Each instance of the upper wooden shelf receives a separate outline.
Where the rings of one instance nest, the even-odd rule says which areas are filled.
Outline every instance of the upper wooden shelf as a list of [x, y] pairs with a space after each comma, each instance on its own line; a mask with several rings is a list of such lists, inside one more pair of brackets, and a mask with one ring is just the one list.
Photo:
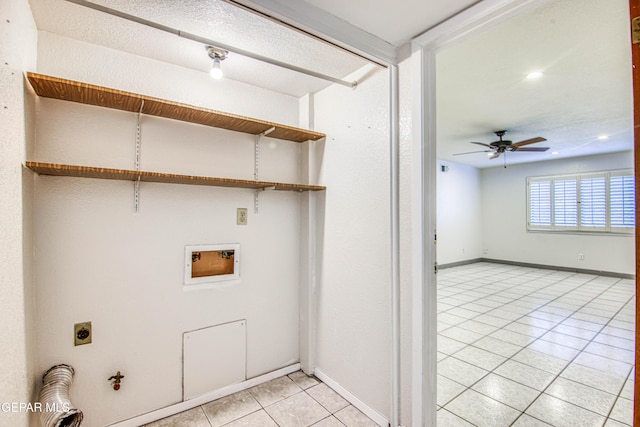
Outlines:
[[27, 77], [35, 92], [40, 96], [69, 101], [146, 114], [235, 131], [257, 135], [270, 129], [275, 128], [268, 136], [274, 138], [296, 142], [314, 141], [324, 138], [325, 134], [270, 122], [207, 109], [146, 96], [79, 82], [33, 73], [27, 73]]
[[184, 175], [176, 174], [117, 169], [58, 164], [34, 162], [25, 162], [26, 167], [42, 175], [65, 176], [73, 177], [107, 179], [167, 183], [224, 187], [255, 189], [272, 189], [282, 191], [322, 191], [327, 189], [323, 186], [245, 180], [213, 177]]

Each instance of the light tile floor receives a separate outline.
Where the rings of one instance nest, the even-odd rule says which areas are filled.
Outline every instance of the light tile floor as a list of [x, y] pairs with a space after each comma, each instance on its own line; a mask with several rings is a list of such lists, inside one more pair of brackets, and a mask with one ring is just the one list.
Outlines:
[[[488, 263], [477, 263], [439, 271], [438, 279], [438, 383], [437, 398], [439, 427], [477, 426], [485, 427], [522, 426], [594, 426], [615, 427], [632, 425], [635, 333], [634, 280]], [[301, 372], [297, 372], [152, 423], [146, 427], [184, 426], [197, 427], [271, 427], [276, 426], [291, 427], [376, 427], [375, 423], [320, 381]]]
[[326, 385], [315, 378], [298, 371], [290, 375], [281, 377], [223, 398], [208, 403], [170, 417], [146, 425], [146, 427], [176, 427], [180, 426], [199, 427], [275, 427], [279, 426], [286, 427], [376, 427], [376, 424]]
[[634, 376], [635, 320], [635, 280], [490, 263], [476, 263], [442, 270], [438, 273], [438, 367], [437, 414], [439, 427], [475, 426], [499, 427], [504, 426], [597, 426], [612, 427], [632, 425]]

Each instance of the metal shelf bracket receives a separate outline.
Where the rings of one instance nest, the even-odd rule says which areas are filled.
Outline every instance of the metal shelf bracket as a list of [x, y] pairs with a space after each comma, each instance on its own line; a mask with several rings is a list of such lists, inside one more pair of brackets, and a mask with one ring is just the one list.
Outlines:
[[[144, 105], [144, 98], [141, 104], [140, 109], [137, 115], [136, 127], [135, 148], [135, 170], [140, 171], [141, 144], [141, 118], [142, 112]], [[140, 177], [138, 177], [137, 181], [134, 182], [134, 205], [135, 213], [139, 213], [139, 191]]]
[[[259, 180], [259, 170], [260, 148], [260, 141], [262, 137], [266, 136], [275, 130], [275, 127], [271, 127], [271, 128], [257, 135], [256, 136], [254, 147], [254, 180], [257, 181]], [[257, 214], [259, 213], [259, 194], [266, 189], [257, 189], [254, 194], [254, 213]]]

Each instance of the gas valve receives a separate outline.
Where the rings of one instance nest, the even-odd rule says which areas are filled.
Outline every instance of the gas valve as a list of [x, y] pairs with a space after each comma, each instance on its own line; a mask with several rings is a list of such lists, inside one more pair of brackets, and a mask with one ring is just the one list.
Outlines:
[[112, 385], [114, 390], [119, 390], [121, 385], [121, 379], [125, 377], [124, 376], [123, 374], [122, 376], [120, 371], [117, 371], [116, 375], [114, 375], [108, 378], [108, 381], [112, 381]]

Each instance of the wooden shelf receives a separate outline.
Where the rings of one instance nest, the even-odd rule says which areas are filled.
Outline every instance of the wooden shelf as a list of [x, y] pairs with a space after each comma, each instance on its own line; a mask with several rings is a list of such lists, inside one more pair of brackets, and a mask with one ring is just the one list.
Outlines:
[[297, 142], [314, 141], [324, 138], [325, 134], [270, 122], [173, 102], [146, 96], [88, 84], [34, 73], [27, 73], [27, 77], [31, 85], [39, 96], [93, 105], [156, 116], [246, 133], [257, 135], [270, 129], [275, 128], [268, 136], [274, 138]]
[[272, 189], [282, 191], [324, 191], [326, 187], [320, 186], [245, 180], [200, 176], [196, 176], [129, 170], [92, 167], [34, 162], [26, 162], [25, 166], [41, 175], [61, 176], [136, 181], [167, 183], [180, 184], [257, 189]]

